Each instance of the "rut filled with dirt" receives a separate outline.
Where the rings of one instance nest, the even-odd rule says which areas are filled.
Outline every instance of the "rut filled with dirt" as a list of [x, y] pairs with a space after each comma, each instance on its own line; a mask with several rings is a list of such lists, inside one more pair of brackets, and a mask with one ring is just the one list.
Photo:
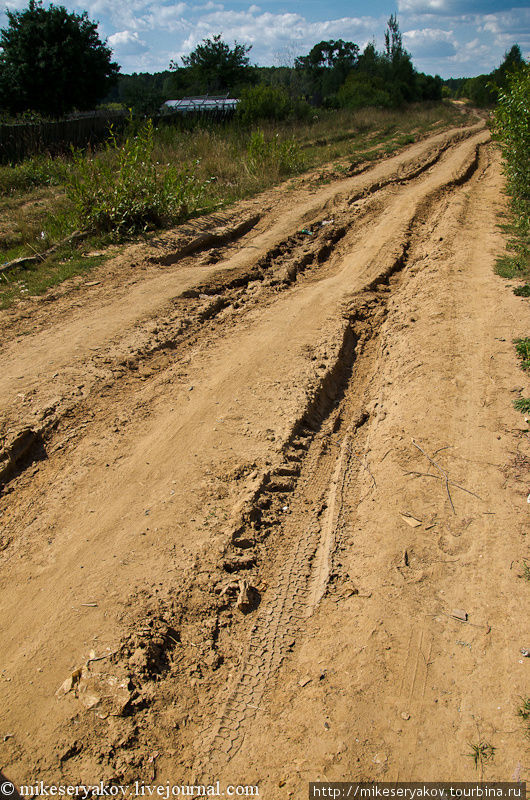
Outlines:
[[[16, 782], [192, 783], [199, 780], [258, 785], [263, 798], [306, 797], [308, 780], [524, 780], [528, 767], [528, 739], [517, 711], [527, 693], [528, 583], [524, 578], [529, 446], [527, 424], [511, 405], [527, 378], [518, 368], [511, 340], [525, 334], [526, 301], [510, 293], [492, 270], [503, 240], [496, 219], [504, 204], [499, 157], [480, 124], [431, 137], [351, 177], [322, 186], [302, 185], [240, 204], [230, 217], [208, 219], [127, 251], [85, 286], [73, 283], [48, 300], [27, 302], [2, 320], [0, 503], [2, 578], [0, 766]], [[477, 761], [474, 746], [489, 745]]]

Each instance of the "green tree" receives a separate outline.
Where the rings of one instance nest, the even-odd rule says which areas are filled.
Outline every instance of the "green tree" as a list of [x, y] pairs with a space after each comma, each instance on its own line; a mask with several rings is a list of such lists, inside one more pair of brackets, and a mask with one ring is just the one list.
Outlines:
[[499, 88], [504, 88], [507, 84], [510, 74], [519, 69], [524, 63], [524, 61], [519, 44], [514, 44], [509, 51], [505, 53], [504, 59], [500, 66], [494, 71], [493, 76], [495, 82]]
[[391, 97], [392, 105], [399, 106], [405, 102], [409, 102], [417, 99], [416, 77], [410, 54], [403, 48], [402, 37], [396, 15], [392, 14], [387, 23], [387, 28], [385, 32], [385, 52], [384, 56], [386, 63], [385, 77], [388, 83], [387, 88]]
[[466, 97], [475, 105], [481, 107], [491, 107], [496, 104], [500, 92], [509, 85], [511, 75], [525, 64], [519, 45], [515, 44], [505, 54], [503, 61], [498, 68], [487, 74], [483, 74], [466, 80], [460, 93]]
[[7, 11], [8, 26], [0, 32], [0, 105], [14, 113], [31, 110], [50, 116], [60, 116], [74, 109], [87, 110], [93, 108], [108, 92], [119, 72], [119, 65], [111, 60], [112, 52], [98, 36], [96, 23], [89, 20], [87, 14], [70, 13], [62, 6], [43, 7], [42, 0], [30, 0], [28, 7], [21, 11]]
[[[216, 92], [233, 90], [236, 86], [251, 82], [253, 78], [253, 71], [248, 57], [251, 47], [235, 42], [233, 49], [221, 39], [221, 35], [217, 34], [211, 39], [205, 39], [187, 56], [182, 57], [182, 61], [189, 74], [190, 85], [196, 87], [197, 91]], [[178, 64], [172, 60], [170, 64], [170, 70], [179, 70]]]
[[305, 85], [306, 93], [311, 95], [318, 101], [337, 92], [352, 69], [356, 66], [359, 56], [359, 48], [356, 43], [339, 40], [322, 41], [315, 45], [307, 55], [297, 58], [295, 62], [295, 69], [305, 75]]
[[390, 62], [396, 62], [402, 57], [405, 52], [402, 43], [402, 37], [396, 15], [392, 14], [391, 15], [387, 23], [387, 28], [385, 32], [385, 55]]

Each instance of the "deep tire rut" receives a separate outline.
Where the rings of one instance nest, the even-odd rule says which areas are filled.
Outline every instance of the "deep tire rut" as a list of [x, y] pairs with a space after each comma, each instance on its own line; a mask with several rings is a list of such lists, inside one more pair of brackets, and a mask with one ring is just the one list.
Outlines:
[[[345, 478], [354, 469], [352, 449], [362, 450], [363, 425], [370, 419], [366, 407], [366, 379], [371, 370], [380, 325], [386, 314], [386, 307], [396, 287], [404, 278], [415, 239], [421, 240], [420, 229], [439, 201], [456, 188], [465, 184], [478, 170], [482, 148], [478, 145], [456, 175], [439, 189], [427, 194], [419, 204], [407, 228], [397, 256], [357, 298], [348, 314], [342, 343], [335, 366], [327, 374], [284, 450], [284, 462], [258, 491], [248, 518], [252, 520], [252, 536], [261, 544], [274, 533], [277, 556], [269, 572], [277, 577], [257, 611], [257, 618], [250, 631], [247, 646], [240, 659], [240, 668], [219, 705], [219, 711], [213, 722], [202, 731], [195, 750], [198, 754], [194, 770], [197, 775], [221, 768], [232, 759], [242, 745], [247, 726], [261, 702], [270, 680], [294, 645], [305, 619], [313, 613], [328, 587], [336, 530], [340, 516]], [[298, 502], [301, 508], [296, 524], [282, 523], [282, 512]], [[319, 500], [308, 515], [302, 498]], [[282, 484], [279, 477], [286, 473], [293, 474], [289, 485]], [[245, 532], [239, 529], [237, 536], [245, 538]], [[359, 461], [355, 468], [367, 467]]]
[[[181, 294], [168, 314], [157, 318], [156, 333], [152, 334], [152, 320], [146, 325], [143, 343], [135, 345], [135, 349], [104, 359], [105, 372], [112, 374], [112, 383], [118, 384], [125, 375], [131, 377], [140, 365], [148, 368], [163, 353], [174, 352], [194, 345], [200, 336], [209, 334], [213, 326], [223, 328], [235, 313], [239, 319], [256, 305], [251, 284], [261, 284], [260, 305], [274, 302], [279, 294], [288, 290], [306, 275], [315, 281], [323, 277], [326, 265], [328, 274], [338, 247], [344, 238], [361, 225], [365, 217], [375, 213], [370, 204], [358, 208], [358, 202], [372, 198], [389, 186], [403, 185], [416, 179], [437, 164], [452, 146], [477, 132], [472, 128], [449, 136], [426, 154], [420, 163], [412, 165], [382, 181], [374, 181], [358, 193], [345, 198], [334, 212], [332, 221], [326, 219], [325, 209], [304, 231], [293, 234], [277, 244], [251, 267], [239, 272], [215, 275], [207, 282]], [[6, 437], [0, 450], [0, 491], [29, 466], [53, 453], [53, 437], [64, 416], [72, 417], [77, 402], [70, 397], [59, 399], [53, 409], [43, 409], [43, 423], [37, 426], [34, 421], [19, 421], [17, 429], [12, 429]], [[254, 214], [248, 218], [210, 233], [206, 230], [174, 252], [157, 258], [158, 263], [172, 264], [194, 253], [226, 245], [241, 238], [258, 224], [261, 215]], [[30, 442], [20, 453], [19, 441]], [[102, 383], [109, 388], [107, 377]], [[470, 166], [472, 172], [476, 165]]]

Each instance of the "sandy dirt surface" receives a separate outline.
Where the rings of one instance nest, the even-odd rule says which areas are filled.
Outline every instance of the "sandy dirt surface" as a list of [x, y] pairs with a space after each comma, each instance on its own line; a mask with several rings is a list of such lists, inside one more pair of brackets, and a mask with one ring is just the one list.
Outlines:
[[16, 783], [190, 784], [199, 782], [257, 786], [263, 799], [306, 798], [309, 780], [523, 780], [529, 777], [529, 740], [518, 710], [528, 694], [529, 584], [525, 577], [529, 449], [528, 424], [511, 402], [530, 387], [518, 365], [512, 339], [528, 334], [528, 300], [516, 297], [492, 269], [503, 242], [497, 219], [505, 204], [499, 155], [483, 123], [434, 135], [352, 176], [326, 183], [302, 179], [126, 250], [89, 275], [3, 312], [0, 321], [0, 610], [0, 770]]

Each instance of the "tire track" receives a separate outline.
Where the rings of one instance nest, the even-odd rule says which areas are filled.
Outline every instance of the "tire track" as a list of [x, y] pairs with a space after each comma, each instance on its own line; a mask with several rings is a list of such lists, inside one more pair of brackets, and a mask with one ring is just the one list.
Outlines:
[[[335, 219], [328, 226], [325, 207], [313, 212], [313, 220], [305, 229], [308, 233], [297, 232], [279, 242], [253, 264], [245, 269], [215, 274], [204, 283], [184, 292], [173, 301], [170, 311], [157, 316], [156, 334], [151, 320], [137, 328], [134, 347], [91, 357], [91, 362], [83, 367], [83, 381], [92, 381], [90, 392], [97, 396], [102, 384], [108, 392], [110, 384], [123, 389], [123, 377], [133, 381], [139, 366], [156, 369], [161, 356], [170, 352], [172, 358], [194, 344], [202, 336], [208, 336], [216, 327], [220, 332], [231, 325], [231, 308], [239, 319], [255, 306], [255, 292], [248, 287], [253, 283], [261, 284], [260, 305], [274, 302], [279, 294], [291, 289], [308, 272], [316, 279], [324, 266], [332, 263], [340, 243], [369, 217], [378, 211], [369, 204], [363, 208], [351, 208], [360, 200], [372, 198], [389, 186], [402, 185], [415, 180], [438, 163], [451, 147], [476, 133], [476, 125], [450, 134], [428, 151], [420, 161], [413, 159], [387, 178], [370, 183], [360, 191], [342, 199], [334, 213]], [[79, 413], [85, 417], [87, 412], [87, 396], [80, 401], [69, 395], [55, 398], [54, 408], [43, 407], [41, 414], [44, 421], [41, 425], [35, 424], [36, 406], [32, 408], [33, 418], [21, 419], [19, 404], [13, 409], [13, 427], [4, 423], [6, 434], [0, 444], [0, 491], [29, 466], [53, 453], [55, 433], [66, 416], [71, 419], [80, 405]], [[254, 215], [236, 225], [211, 233], [203, 232], [175, 252], [158, 257], [159, 263], [172, 264], [189, 254], [229, 244], [242, 237], [256, 226], [260, 219], [260, 215]], [[19, 442], [23, 439], [29, 443], [20, 454]]]
[[[352, 443], [369, 416], [365, 410], [363, 374], [368, 370], [382, 315], [395, 287], [404, 277], [415, 240], [421, 240], [421, 227], [439, 201], [470, 179], [479, 167], [481, 155], [480, 142], [457, 173], [443, 186], [429, 193], [420, 200], [406, 231], [399, 253], [392, 262], [356, 301], [356, 307], [348, 317], [342, 346], [334, 369], [322, 382], [319, 392], [284, 450], [285, 464], [276, 473], [270, 486], [265, 485], [257, 504], [273, 507], [268, 516], [258, 511], [257, 532], [265, 528], [268, 537], [272, 529], [281, 527], [283, 541], [271, 572], [278, 577], [259, 609], [242, 659], [243, 665], [227, 690], [219, 712], [211, 725], [201, 734], [195, 771], [218, 770], [232, 759], [243, 743], [247, 724], [260, 704], [269, 681], [294, 645], [305, 619], [313, 613], [326, 591], [329, 580], [331, 558], [335, 545], [335, 530], [340, 516], [345, 478], [351, 476]], [[320, 514], [309, 514], [302, 508], [302, 518], [296, 525], [280, 524], [270, 493], [278, 488], [294, 493], [293, 507], [297, 498], [320, 498]], [[273, 482], [294, 462], [302, 466], [290, 485]], [[337, 455], [333, 455], [327, 443], [332, 433], [343, 436]], [[276, 498], [276, 508], [287, 501], [288, 493], [284, 490]], [[390, 279], [397, 274], [393, 287], [389, 287]]]

